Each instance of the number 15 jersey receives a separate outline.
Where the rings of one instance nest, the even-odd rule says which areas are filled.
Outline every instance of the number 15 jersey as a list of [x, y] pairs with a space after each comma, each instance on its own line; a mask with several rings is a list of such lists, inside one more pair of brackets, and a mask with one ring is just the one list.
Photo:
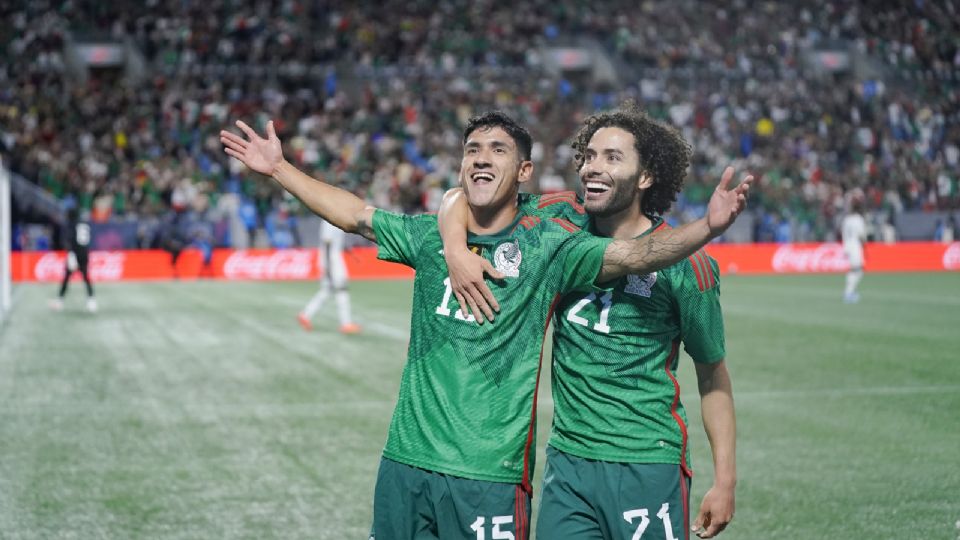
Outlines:
[[383, 456], [416, 467], [470, 479], [523, 484], [528, 493], [535, 452], [536, 395], [542, 347], [549, 316], [561, 292], [592, 288], [610, 240], [591, 236], [564, 219], [542, 219], [520, 212], [515, 222], [497, 234], [483, 236], [467, 235], [470, 248], [492, 262], [507, 277], [500, 282], [488, 281], [502, 308], [493, 323], [477, 324], [471, 316], [461, 313], [451, 289], [435, 215], [402, 216], [378, 210], [373, 219], [381, 259], [399, 262], [415, 268], [410, 344], [397, 402]]

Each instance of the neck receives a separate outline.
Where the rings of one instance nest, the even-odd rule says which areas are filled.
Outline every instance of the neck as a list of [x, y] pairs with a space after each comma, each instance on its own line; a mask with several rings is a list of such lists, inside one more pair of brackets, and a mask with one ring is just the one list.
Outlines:
[[642, 213], [639, 201], [635, 204], [632, 204], [626, 209], [614, 215], [603, 217], [594, 217], [594, 225], [597, 231], [603, 236], [610, 237], [616, 239], [631, 239], [640, 235], [649, 229], [653, 223], [647, 216]]
[[498, 208], [476, 207], [471, 206], [468, 218], [468, 230], [472, 233], [481, 235], [492, 234], [500, 231], [513, 222], [517, 215], [518, 211], [517, 199], [515, 197], [506, 204]]

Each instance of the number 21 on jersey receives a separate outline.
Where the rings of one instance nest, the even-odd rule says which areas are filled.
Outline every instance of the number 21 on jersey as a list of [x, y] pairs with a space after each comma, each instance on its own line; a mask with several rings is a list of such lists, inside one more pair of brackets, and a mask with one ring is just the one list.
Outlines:
[[[592, 330], [609, 335], [610, 329], [608, 322], [609, 312], [612, 305], [612, 292], [607, 292], [599, 297], [600, 310], [599, 321], [592, 325]], [[569, 321], [582, 326], [591, 327], [590, 321], [578, 313], [586, 307], [586, 306], [598, 300], [597, 293], [590, 293], [579, 301], [568, 311], [566, 319]]]

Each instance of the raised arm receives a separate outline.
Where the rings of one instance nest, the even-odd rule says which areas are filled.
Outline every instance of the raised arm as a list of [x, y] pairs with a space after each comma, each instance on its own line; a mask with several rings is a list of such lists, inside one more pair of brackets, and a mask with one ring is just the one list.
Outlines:
[[445, 193], [438, 215], [438, 227], [443, 241], [444, 253], [452, 289], [463, 313], [472, 313], [477, 322], [482, 324], [485, 316], [491, 322], [495, 319], [494, 311], [499, 311], [499, 304], [484, 280], [484, 273], [496, 279], [502, 279], [503, 275], [493, 267], [488, 260], [470, 251], [467, 246], [468, 206], [461, 188], [454, 188]]
[[727, 167], [709, 202], [707, 213], [705, 217], [677, 228], [662, 230], [638, 239], [613, 241], [605, 250], [603, 264], [596, 282], [601, 283], [629, 274], [646, 274], [674, 264], [688, 257], [726, 230], [746, 206], [746, 197], [753, 177], [748, 175], [734, 189], [728, 189], [734, 174], [734, 168]]
[[246, 138], [226, 130], [220, 131], [220, 138], [227, 154], [239, 160], [252, 170], [274, 178], [282, 187], [302, 201], [309, 209], [335, 226], [347, 232], [360, 234], [373, 241], [377, 241], [372, 225], [374, 208], [352, 193], [306, 175], [283, 158], [281, 143], [277, 136], [272, 120], [267, 125], [267, 138], [260, 137], [255, 131], [242, 121], [237, 121], [236, 125], [245, 134]]

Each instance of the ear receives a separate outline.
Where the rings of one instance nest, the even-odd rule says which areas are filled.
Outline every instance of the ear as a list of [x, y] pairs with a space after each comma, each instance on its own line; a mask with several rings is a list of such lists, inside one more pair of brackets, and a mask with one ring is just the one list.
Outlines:
[[533, 174], [534, 166], [532, 161], [521, 161], [518, 176], [518, 183], [524, 183], [528, 181], [532, 178]]
[[644, 172], [639, 177], [637, 186], [639, 190], [645, 190], [650, 188], [654, 184], [652, 176], [648, 173]]

